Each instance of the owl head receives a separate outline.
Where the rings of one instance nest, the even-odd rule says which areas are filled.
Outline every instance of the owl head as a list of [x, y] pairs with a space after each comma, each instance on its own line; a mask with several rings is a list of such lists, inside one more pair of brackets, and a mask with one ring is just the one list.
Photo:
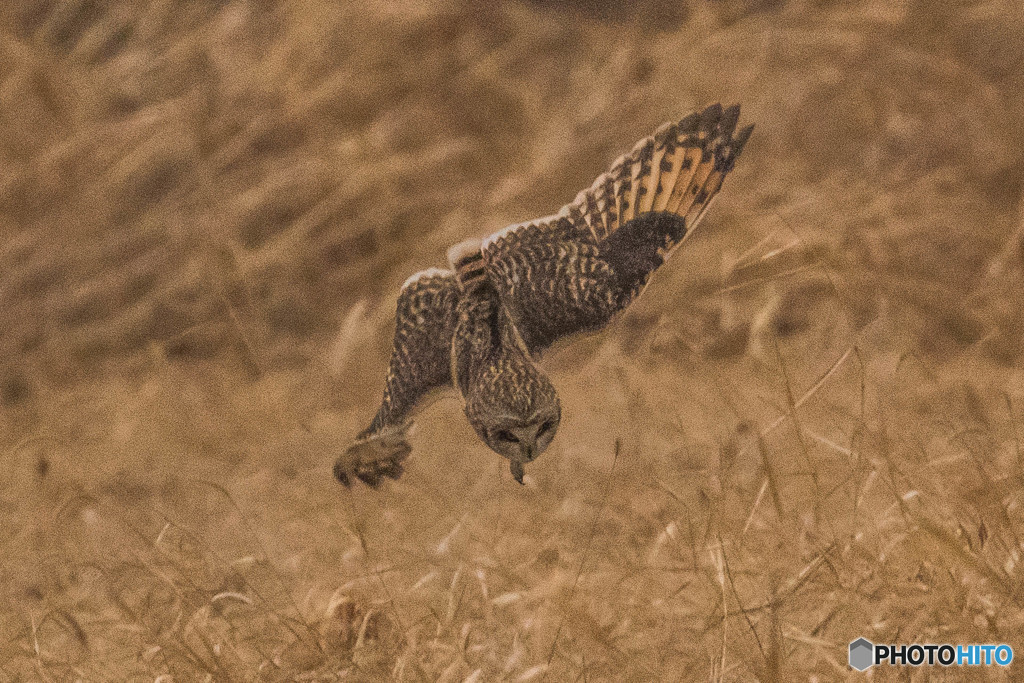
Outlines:
[[511, 356], [502, 358], [489, 365], [475, 378], [465, 410], [467, 417], [480, 437], [492, 450], [509, 460], [513, 477], [522, 485], [525, 464], [533, 461], [548, 447], [557, 432], [561, 415], [560, 404], [556, 391], [548, 378], [534, 364], [524, 357]]

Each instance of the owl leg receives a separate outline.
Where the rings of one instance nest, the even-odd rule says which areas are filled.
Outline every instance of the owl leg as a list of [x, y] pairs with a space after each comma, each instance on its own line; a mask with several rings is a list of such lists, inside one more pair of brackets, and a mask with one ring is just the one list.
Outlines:
[[375, 489], [383, 477], [398, 478], [405, 471], [402, 463], [412, 450], [407, 440], [413, 422], [408, 418], [410, 402], [406, 400], [400, 389], [404, 384], [402, 375], [391, 370], [380, 409], [369, 427], [359, 434], [355, 440], [336, 461], [333, 470], [335, 478], [347, 488], [357, 478]]
[[402, 462], [412, 450], [407, 440], [413, 412], [422, 406], [431, 393], [451, 385], [451, 343], [460, 291], [455, 272], [429, 269], [411, 276], [402, 287], [396, 306], [394, 342], [385, 383], [383, 398], [377, 413], [369, 427], [357, 436], [355, 441], [338, 459], [334, 467], [334, 476], [347, 487], [354, 477], [374, 487], [383, 477], [398, 478], [403, 472]]

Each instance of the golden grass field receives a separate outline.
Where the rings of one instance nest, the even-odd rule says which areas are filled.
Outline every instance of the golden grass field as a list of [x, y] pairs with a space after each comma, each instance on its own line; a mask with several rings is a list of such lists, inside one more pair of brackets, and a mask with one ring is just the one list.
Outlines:
[[[863, 679], [847, 667], [847, 642], [1007, 642], [1024, 656], [1024, 365], [1024, 8], [1009, 0], [718, 0], [427, 2], [25, 0], [0, 7], [0, 666], [0, 681], [574, 681]], [[453, 397], [422, 412], [405, 476], [378, 489], [343, 489], [330, 475], [334, 459], [377, 410], [399, 284], [415, 270], [442, 264], [448, 245], [556, 210], [656, 125], [714, 101], [740, 102], [756, 133], [701, 229], [658, 275], [642, 299], [607, 331], [551, 351], [542, 363], [561, 392], [564, 418], [557, 439], [517, 486], [503, 461], [476, 438]], [[1023, 663], [1007, 669], [873, 670], [877, 680], [1020, 679]]]

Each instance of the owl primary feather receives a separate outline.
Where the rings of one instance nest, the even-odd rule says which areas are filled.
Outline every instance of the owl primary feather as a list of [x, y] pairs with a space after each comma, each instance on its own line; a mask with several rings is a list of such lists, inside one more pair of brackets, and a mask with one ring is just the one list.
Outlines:
[[480, 438], [493, 450], [509, 460], [513, 477], [522, 484], [525, 467], [546, 449], [558, 430], [562, 409], [555, 389], [536, 361], [553, 342], [576, 333], [601, 329], [640, 295], [653, 273], [697, 226], [734, 165], [754, 126], [737, 129], [740, 107], [715, 105], [663, 126], [613, 163], [612, 167], [557, 214], [508, 227], [484, 239], [467, 241], [449, 250], [450, 269], [430, 268], [407, 279], [398, 297], [393, 351], [386, 377], [383, 399], [373, 420], [335, 464], [334, 475], [347, 487], [355, 477], [374, 487], [385, 477], [398, 478], [411, 448], [406, 440], [413, 412], [429, 392], [453, 386], [463, 398], [466, 417]]

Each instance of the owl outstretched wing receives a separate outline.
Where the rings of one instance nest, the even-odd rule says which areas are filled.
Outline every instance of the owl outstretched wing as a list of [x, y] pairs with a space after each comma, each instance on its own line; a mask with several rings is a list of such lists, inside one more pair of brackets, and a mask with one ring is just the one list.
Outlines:
[[485, 239], [481, 247], [488, 274], [529, 352], [536, 355], [564, 336], [601, 328], [642, 292], [652, 274], [697, 226], [717, 194], [752, 132], [753, 125], [737, 131], [740, 109], [738, 104], [723, 109], [718, 103], [677, 122], [664, 125], [614, 162], [612, 167], [557, 214], [509, 227]]
[[355, 441], [338, 460], [333, 469], [338, 481], [348, 486], [354, 476], [375, 487], [382, 476], [397, 478], [403, 471], [401, 463], [411, 450], [406, 438], [412, 412], [428, 393], [452, 385], [450, 350], [460, 292], [454, 271], [432, 268], [413, 275], [403, 285], [397, 301], [394, 341], [381, 404], [370, 426], [358, 435]]

